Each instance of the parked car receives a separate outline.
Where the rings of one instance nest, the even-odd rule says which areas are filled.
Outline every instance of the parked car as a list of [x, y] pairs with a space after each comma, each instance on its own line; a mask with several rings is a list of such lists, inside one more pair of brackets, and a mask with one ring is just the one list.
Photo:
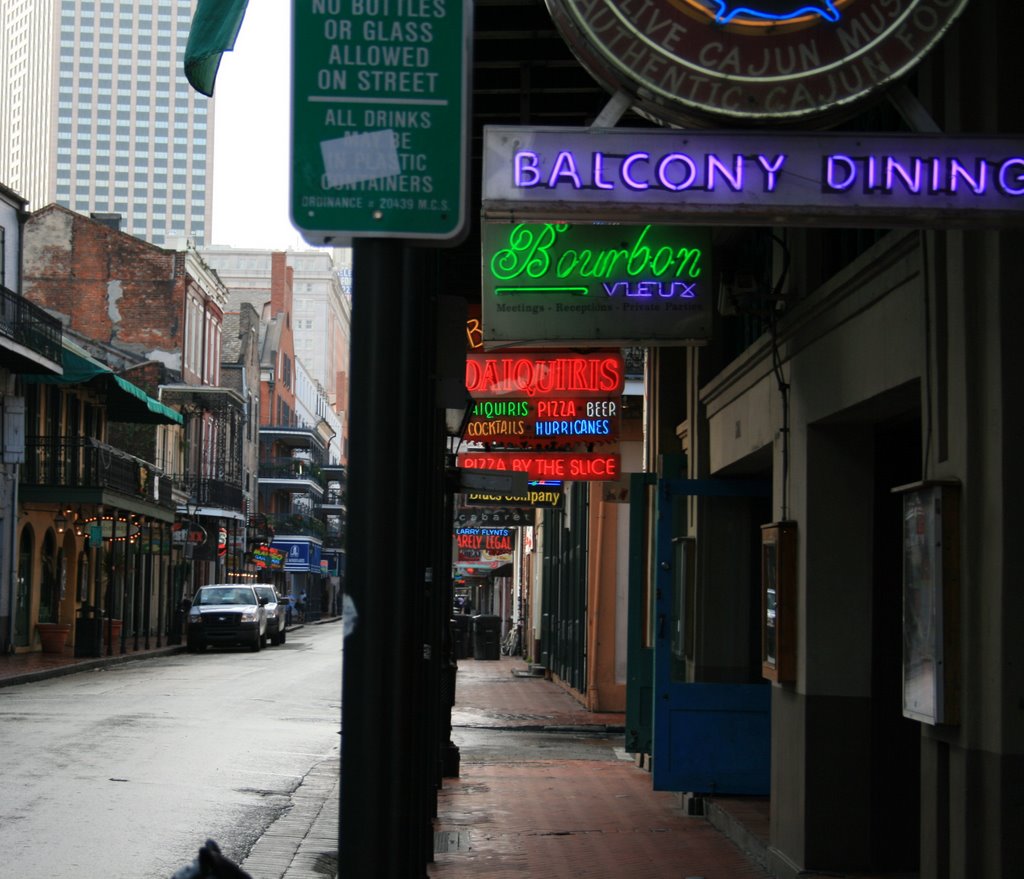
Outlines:
[[285, 643], [286, 638], [287, 614], [287, 605], [283, 598], [278, 596], [273, 586], [268, 584], [254, 584], [254, 589], [258, 597], [266, 599], [265, 607], [267, 618], [267, 638], [270, 644], [275, 646]]
[[247, 646], [254, 652], [261, 650], [267, 634], [267, 622], [266, 599], [258, 596], [253, 586], [240, 584], [212, 584], [200, 587], [194, 595], [188, 617], [187, 636], [187, 646], [190, 651], [203, 651], [208, 646]]

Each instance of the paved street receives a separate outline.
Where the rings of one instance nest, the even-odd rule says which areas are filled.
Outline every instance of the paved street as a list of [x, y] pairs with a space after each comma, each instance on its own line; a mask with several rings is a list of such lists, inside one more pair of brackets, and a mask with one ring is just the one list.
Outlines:
[[215, 838], [229, 857], [241, 862], [264, 833], [286, 812], [295, 812], [292, 794], [316, 787], [326, 761], [338, 758], [341, 659], [340, 624], [308, 627], [290, 634], [286, 644], [254, 654], [244, 650], [171, 655], [0, 689], [0, 746], [9, 759], [0, 783], [0, 848], [4, 853], [4, 874], [27, 879], [130, 879], [168, 877], [190, 861], [206, 837]]

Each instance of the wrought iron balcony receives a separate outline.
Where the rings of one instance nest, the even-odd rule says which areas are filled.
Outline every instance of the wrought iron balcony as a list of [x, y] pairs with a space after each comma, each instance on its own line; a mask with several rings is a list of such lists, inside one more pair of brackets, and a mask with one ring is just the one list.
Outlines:
[[147, 501], [167, 509], [174, 508], [170, 479], [159, 472], [152, 464], [90, 437], [72, 439], [34, 436], [27, 438], [25, 462], [20, 469], [20, 485], [54, 490], [56, 501], [67, 500], [67, 491], [86, 490], [76, 496], [79, 501], [90, 498], [102, 502], [99, 496], [106, 490], [125, 496]]
[[326, 527], [323, 521], [319, 519], [314, 515], [308, 515], [300, 513], [290, 514], [268, 514], [267, 519], [274, 531], [276, 537], [291, 536], [297, 535], [314, 537], [322, 540], [326, 533]]
[[28, 349], [41, 357], [58, 365], [62, 363], [62, 329], [60, 321], [50, 315], [38, 306], [5, 287], [0, 286], [0, 337], [6, 338]]
[[323, 506], [338, 507], [345, 507], [347, 504], [347, 492], [343, 489], [329, 489], [326, 493], [323, 500]]
[[347, 539], [347, 533], [345, 529], [341, 529], [327, 528], [323, 540], [323, 545], [325, 549], [341, 549], [345, 547]]
[[283, 481], [302, 480], [313, 484], [322, 491], [323, 487], [321, 471], [318, 466], [303, 458], [285, 457], [260, 460], [258, 475], [260, 480]]
[[236, 511], [242, 511], [245, 506], [244, 492], [240, 484], [222, 479], [202, 478], [191, 476], [179, 476], [174, 478], [175, 485], [188, 496], [190, 504], [194, 503], [201, 509], [222, 509]]

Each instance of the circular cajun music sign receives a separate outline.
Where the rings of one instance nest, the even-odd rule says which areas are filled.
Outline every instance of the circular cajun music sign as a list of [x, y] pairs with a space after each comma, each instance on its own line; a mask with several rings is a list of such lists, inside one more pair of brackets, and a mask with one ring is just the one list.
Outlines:
[[739, 123], [796, 123], [838, 114], [907, 72], [935, 45], [966, 5], [968, 0], [546, 0], [553, 18], [563, 37], [589, 72], [612, 92], [623, 91], [633, 99], [632, 107], [657, 121], [691, 127], [731, 121]]

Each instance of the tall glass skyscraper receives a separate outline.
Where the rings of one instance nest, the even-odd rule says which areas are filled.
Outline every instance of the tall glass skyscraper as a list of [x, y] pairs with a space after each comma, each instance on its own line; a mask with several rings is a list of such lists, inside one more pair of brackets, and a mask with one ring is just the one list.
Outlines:
[[0, 0], [0, 169], [0, 181], [29, 200], [30, 211], [55, 202], [77, 211], [121, 214], [123, 230], [160, 246], [188, 236], [198, 245], [206, 243], [211, 221], [213, 101], [193, 91], [184, 76], [183, 61], [195, 0]]

